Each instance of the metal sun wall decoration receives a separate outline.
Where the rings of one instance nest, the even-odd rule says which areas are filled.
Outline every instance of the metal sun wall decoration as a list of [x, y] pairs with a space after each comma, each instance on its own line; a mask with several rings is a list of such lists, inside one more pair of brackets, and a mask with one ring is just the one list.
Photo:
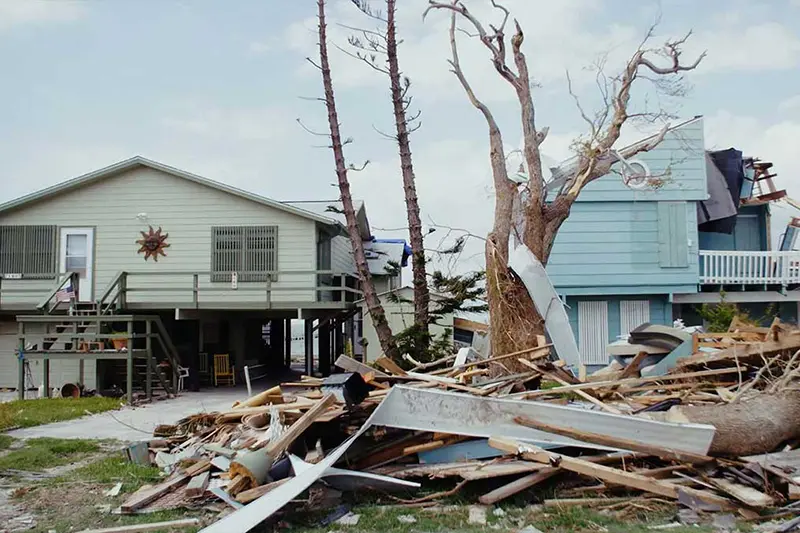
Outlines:
[[159, 255], [166, 256], [164, 249], [171, 245], [165, 242], [170, 234], [162, 232], [161, 226], [155, 231], [151, 225], [148, 232], [141, 231], [142, 238], [135, 242], [140, 245], [139, 254], [144, 253], [145, 262], [152, 256], [155, 262], [158, 262]]

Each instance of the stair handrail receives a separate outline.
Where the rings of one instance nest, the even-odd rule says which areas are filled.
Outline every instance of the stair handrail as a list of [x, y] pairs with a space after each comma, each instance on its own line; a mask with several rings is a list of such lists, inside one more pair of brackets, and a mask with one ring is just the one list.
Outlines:
[[158, 336], [162, 343], [167, 355], [170, 359], [176, 372], [179, 365], [180, 367], [180, 357], [176, 348], [172, 342], [171, 338], [159, 316], [154, 316], [149, 319], [158, 326], [157, 327], [159, 335]]
[[62, 302], [57, 299], [55, 305], [49, 306], [52, 300], [67, 284], [69, 282], [74, 290], [72, 299], [77, 299], [79, 290], [78, 283], [79, 277], [76, 272], [69, 272], [62, 275], [50, 291], [35, 308], [40, 311], [44, 311], [45, 314], [49, 314]]
[[[125, 285], [127, 277], [127, 271], [119, 271], [109, 284], [100, 299], [96, 301], [97, 313], [100, 315], [105, 315], [112, 307], [116, 303], [124, 303], [124, 299]], [[105, 301], [110, 299], [110, 301]]]

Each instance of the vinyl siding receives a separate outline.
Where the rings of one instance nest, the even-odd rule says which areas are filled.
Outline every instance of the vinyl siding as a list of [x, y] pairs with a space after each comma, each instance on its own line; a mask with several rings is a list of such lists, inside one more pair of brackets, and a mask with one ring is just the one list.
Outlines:
[[571, 214], [559, 231], [546, 270], [559, 294], [615, 294], [617, 286], [627, 287], [630, 293], [652, 293], [654, 285], [662, 288], [696, 286], [698, 279], [698, 263], [696, 219], [696, 209], [693, 202], [678, 202], [669, 205], [683, 206], [685, 232], [661, 233], [662, 237], [674, 239], [676, 249], [683, 244], [686, 256], [683, 267], [665, 267], [660, 262], [659, 202], [580, 202], [573, 205]]
[[340, 235], [333, 237], [331, 244], [331, 270], [343, 273], [355, 274], [356, 270], [354, 258], [349, 238]]
[[[94, 294], [99, 297], [118, 271], [158, 273], [204, 271], [210, 271], [211, 226], [264, 225], [278, 225], [278, 271], [311, 271], [316, 269], [316, 240], [315, 221], [266, 206], [146, 167], [139, 167], [79, 189], [0, 215], [0, 224], [53, 224], [63, 227], [78, 226], [95, 228]], [[152, 287], [179, 288], [186, 290], [153, 293], [131, 292], [127, 301], [159, 303], [192, 302], [192, 276], [155, 276], [144, 277], [130, 276], [128, 288], [139, 289]], [[212, 283], [208, 276], [200, 276], [200, 302], [257, 302], [266, 300], [262, 291], [229, 291], [230, 283]], [[314, 287], [314, 276], [281, 274], [273, 285], [277, 289], [272, 295], [272, 302], [315, 301], [314, 290], [278, 290], [282, 288]], [[161, 227], [169, 236], [166, 257], [160, 257], [157, 263], [137, 253], [140, 231], [147, 231], [148, 226]], [[143, 222], [136, 217], [140, 213], [147, 213], [147, 219]], [[250, 284], [240, 282], [240, 288]], [[202, 289], [215, 289], [207, 293]]]

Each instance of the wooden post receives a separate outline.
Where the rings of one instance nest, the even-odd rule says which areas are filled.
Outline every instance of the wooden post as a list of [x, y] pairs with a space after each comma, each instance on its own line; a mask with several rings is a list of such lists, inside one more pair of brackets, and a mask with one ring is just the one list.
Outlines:
[[122, 309], [126, 308], [127, 302], [126, 294], [127, 288], [127, 273], [123, 272], [121, 277], [118, 292], [119, 290], [119, 295], [118, 299], [119, 303], [119, 308]]
[[148, 319], [146, 322], [146, 355], [147, 359], [146, 372], [146, 394], [148, 399], [152, 400], [152, 366], [151, 361], [153, 361], [152, 352], [152, 341], [151, 337], [152, 331], [152, 322]]
[[196, 310], [199, 306], [199, 276], [196, 272], [193, 276], [193, 303]]
[[45, 398], [50, 398], [50, 362], [48, 358], [44, 358], [42, 362], [43, 362], [43, 393]]
[[129, 405], [133, 405], [133, 368], [134, 370], [132, 335], [133, 335], [133, 323], [130, 319], [127, 323], [127, 357], [126, 380], [126, 387], [127, 401]]
[[292, 332], [292, 319], [285, 319], [284, 324], [284, 350], [285, 366], [288, 370], [291, 366], [291, 362]]
[[266, 309], [270, 309], [271, 307], [271, 294], [272, 290], [271, 283], [272, 282], [271, 275], [268, 275], [266, 281], [266, 298], [265, 303]]
[[319, 370], [323, 376], [328, 376], [331, 372], [331, 334], [330, 323], [322, 323], [322, 320], [318, 328], [319, 365]]
[[344, 354], [344, 337], [342, 331], [343, 324], [341, 319], [336, 319], [332, 322], [334, 323], [333, 338], [333, 360]]
[[18, 393], [17, 395], [19, 400], [25, 400], [25, 340], [24, 323], [19, 321], [18, 326], [18, 332], [19, 336], [18, 341]]
[[306, 375], [311, 376], [313, 375], [314, 366], [313, 361], [314, 352], [313, 347], [313, 319], [305, 319], [304, 324], [304, 335], [305, 357], [305, 365]]

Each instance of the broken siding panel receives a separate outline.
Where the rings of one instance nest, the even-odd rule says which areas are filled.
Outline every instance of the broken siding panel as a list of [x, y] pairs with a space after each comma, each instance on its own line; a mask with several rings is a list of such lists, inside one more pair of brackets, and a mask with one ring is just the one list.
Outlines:
[[[174, 272], [211, 271], [211, 226], [278, 226], [277, 270], [312, 271], [316, 269], [316, 234], [314, 221], [266, 206], [148, 168], [139, 167], [116, 176], [0, 216], [0, 225], [27, 224], [49, 224], [61, 226], [95, 227], [95, 293], [100, 295], [120, 270], [157, 273]], [[130, 302], [162, 302], [191, 301], [192, 276], [155, 276], [129, 278], [130, 286], [182, 288], [178, 291], [151, 293], [130, 293]], [[259, 291], [229, 291], [230, 283], [212, 283], [207, 275], [200, 279], [200, 302], [263, 302], [266, 294]], [[169, 233], [167, 256], [145, 262], [136, 242], [149, 225]], [[316, 301], [316, 292], [301, 288], [297, 290], [275, 291], [272, 295], [273, 302]], [[275, 284], [275, 288], [314, 287], [314, 274], [281, 275]], [[136, 217], [141, 212], [148, 214], [144, 223]], [[216, 289], [210, 293], [203, 289]]]
[[609, 361], [606, 352], [606, 346], [608, 342], [608, 303], [604, 301], [579, 301], [578, 306], [578, 342], [582, 363], [588, 365], [605, 364]]

